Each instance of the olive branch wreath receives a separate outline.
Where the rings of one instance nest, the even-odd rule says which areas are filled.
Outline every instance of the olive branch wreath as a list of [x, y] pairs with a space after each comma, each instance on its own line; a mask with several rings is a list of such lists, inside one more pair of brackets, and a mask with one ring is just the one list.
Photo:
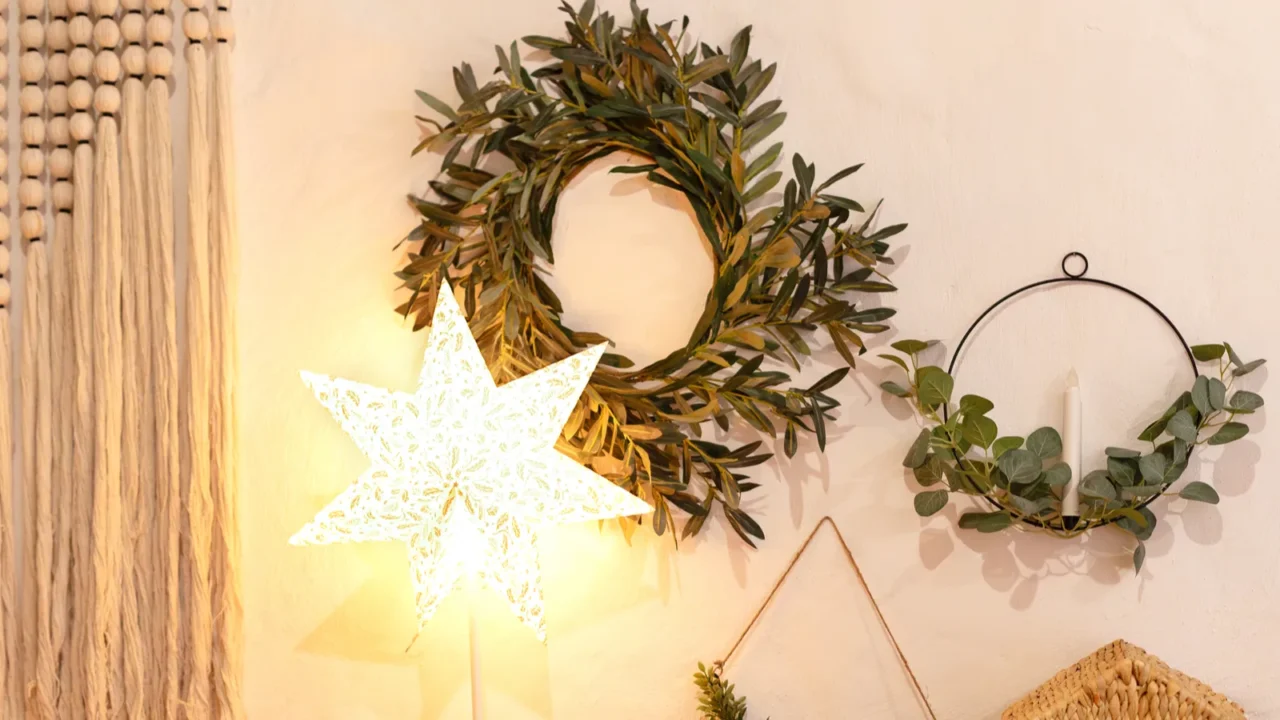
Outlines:
[[761, 100], [777, 69], [748, 58], [751, 27], [736, 33], [728, 53], [688, 38], [688, 22], [655, 24], [632, 0], [630, 25], [586, 2], [579, 10], [564, 4], [566, 38], [524, 37], [525, 45], [550, 55], [550, 61], [536, 68], [524, 67], [517, 44], [497, 49], [497, 76], [481, 86], [467, 63], [452, 70], [460, 105], [451, 106], [422, 91], [417, 95], [442, 118], [418, 117], [428, 135], [415, 150], [442, 152], [442, 175], [430, 183], [431, 196], [409, 198], [422, 220], [405, 240], [416, 246], [397, 275], [413, 295], [397, 309], [421, 329], [429, 320], [443, 278], [454, 286], [482, 351], [499, 384], [607, 339], [564, 327], [560, 302], [541, 276], [553, 262], [551, 235], [558, 195], [581, 168], [618, 150], [647, 158], [643, 165], [616, 167], [613, 172], [638, 173], [687, 197], [713, 253], [717, 277], [688, 345], [641, 369], [618, 354], [606, 354], [564, 431], [559, 448], [654, 505], [653, 528], [661, 536], [672, 524], [671, 505], [690, 515], [681, 537], [697, 533], [717, 502], [737, 535], [751, 545], [765, 533], [741, 505], [741, 495], [758, 486], [741, 472], [772, 457], [759, 440], [734, 447], [702, 437], [708, 420], [725, 432], [739, 419], [767, 437], [783, 436], [783, 452], [794, 457], [800, 433], [812, 433], [824, 451], [827, 424], [839, 403], [827, 392], [847, 376], [849, 367], [833, 371], [807, 387], [797, 386], [789, 373], [763, 365], [767, 358], [799, 369], [817, 332], [824, 331], [850, 368], [865, 350], [863, 336], [886, 331], [894, 309], [860, 305], [861, 294], [894, 291], [881, 269], [890, 264], [888, 240], [906, 225], [870, 229], [877, 212], [828, 190], [862, 166], [847, 167], [819, 184], [815, 167], [796, 154], [778, 204], [758, 207], [782, 181], [780, 142], [758, 150], [786, 119], [779, 100]]

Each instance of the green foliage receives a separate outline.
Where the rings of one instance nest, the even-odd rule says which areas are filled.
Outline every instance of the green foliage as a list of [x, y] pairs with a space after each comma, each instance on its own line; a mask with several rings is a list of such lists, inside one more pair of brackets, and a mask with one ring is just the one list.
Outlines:
[[721, 677], [719, 665], [709, 669], [699, 662], [698, 670], [695, 674], [695, 683], [699, 690], [699, 703], [698, 710], [703, 720], [744, 720], [746, 713], [746, 699], [736, 696], [733, 684], [726, 684]]
[[[959, 527], [991, 533], [1020, 522], [1061, 537], [1071, 537], [1109, 523], [1133, 535], [1138, 542], [1133, 557], [1135, 571], [1141, 569], [1146, 552], [1143, 542], [1151, 537], [1157, 519], [1146, 506], [1153, 498], [1170, 493], [1187, 468], [1191, 452], [1200, 445], [1221, 445], [1240, 439], [1250, 430], [1241, 420], [1264, 406], [1262, 397], [1245, 389], [1232, 392], [1235, 380], [1266, 361], [1243, 362], [1229, 344], [1200, 345], [1192, 349], [1197, 361], [1217, 364], [1216, 376], [1202, 375], [1137, 437], [1151, 446], [1146, 452], [1120, 447], [1106, 448], [1106, 468], [1086, 473], [1078, 486], [1082, 513], [1076, 526], [1068, 529], [1062, 515], [1062, 495], [1071, 478], [1071, 469], [1058, 459], [1064, 449], [1057, 429], [1042, 427], [1025, 436], [997, 437], [997, 423], [988, 416], [995, 406], [988, 399], [969, 393], [952, 405], [953, 378], [939, 367], [919, 364], [919, 355], [933, 343], [902, 339], [891, 346], [902, 355], [885, 355], [907, 374], [904, 382], [890, 382], [894, 395], [908, 400], [925, 423], [903, 462], [924, 489], [915, 496], [915, 509], [922, 518], [934, 515], [947, 505], [950, 492], [981, 496], [998, 509], [990, 512], [963, 512]], [[1185, 499], [1214, 504], [1220, 500], [1217, 492], [1205, 482], [1192, 481], [1176, 493]], [[936, 487], [945, 478], [946, 487]]]
[[682, 192], [714, 254], [717, 276], [706, 307], [686, 346], [642, 369], [618, 354], [607, 354], [566, 426], [561, 449], [654, 504], [653, 527], [660, 535], [673, 527], [672, 507], [689, 515], [682, 534], [697, 533], [717, 503], [737, 535], [752, 545], [764, 533], [738, 502], [751, 487], [741, 470], [771, 458], [758, 441], [734, 448], [702, 439], [709, 422], [724, 430], [743, 423], [765, 436], [782, 436], [787, 455], [798, 453], [800, 434], [811, 434], [823, 450], [837, 400], [829, 393], [849, 369], [833, 372], [810, 387], [797, 386], [790, 373], [762, 365], [767, 358], [798, 369], [816, 335], [828, 336], [850, 368], [865, 350], [865, 336], [886, 331], [894, 309], [866, 305], [867, 296], [895, 290], [883, 275], [890, 239], [906, 227], [899, 224], [872, 230], [876, 212], [833, 192], [833, 184], [860, 169], [852, 165], [819, 182], [815, 166], [796, 154], [789, 164], [792, 176], [783, 184], [783, 144], [766, 142], [786, 119], [779, 100], [764, 99], [777, 67], [750, 58], [750, 27], [735, 35], [727, 52], [693, 40], [683, 23], [656, 23], [633, 2], [628, 22], [587, 2], [578, 10], [564, 3], [564, 37], [529, 36], [523, 44], [551, 55], [550, 63], [525, 67], [517, 44], [496, 48], [497, 75], [482, 84], [466, 63], [452, 70], [458, 105], [418, 92], [435, 117], [419, 117], [428, 135], [415, 150], [442, 154], [441, 171], [428, 196], [409, 198], [422, 220], [406, 239], [413, 249], [398, 275], [412, 295], [397, 309], [420, 329], [429, 322], [443, 278], [458, 292], [479, 345], [499, 384], [607, 339], [563, 325], [561, 304], [541, 275], [554, 260], [551, 239], [558, 195], [581, 168], [618, 150], [644, 157], [643, 164], [615, 168]]

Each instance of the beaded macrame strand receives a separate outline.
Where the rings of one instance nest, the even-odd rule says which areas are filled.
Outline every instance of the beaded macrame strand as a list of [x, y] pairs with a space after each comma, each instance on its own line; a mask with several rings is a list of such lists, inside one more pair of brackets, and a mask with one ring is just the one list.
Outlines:
[[52, 455], [52, 407], [51, 334], [48, 250], [45, 241], [44, 186], [45, 154], [45, 95], [42, 85], [45, 75], [44, 0], [21, 0], [19, 6], [23, 19], [18, 31], [22, 50], [19, 70], [22, 87], [20, 96], [22, 149], [18, 163], [22, 174], [18, 195], [22, 209], [20, 227], [25, 245], [25, 290], [22, 329], [21, 378], [24, 498], [25, 515], [24, 540], [23, 624], [25, 701], [28, 718], [52, 718], [57, 679], [57, 658], [51, 642], [51, 600], [53, 564]]
[[213, 491], [213, 548], [212, 581], [214, 628], [213, 685], [216, 716], [225, 720], [239, 720], [245, 716], [240, 680], [243, 674], [242, 618], [243, 613], [239, 572], [238, 495], [235, 382], [238, 375], [235, 300], [237, 293], [238, 250], [233, 128], [231, 108], [231, 44], [235, 35], [229, 0], [218, 0], [211, 24], [213, 47], [210, 133], [212, 138], [211, 279], [211, 334], [214, 360], [210, 403], [211, 423], [211, 483]]
[[152, 344], [151, 363], [153, 387], [156, 490], [156, 531], [153, 551], [156, 587], [152, 644], [153, 666], [161, 669], [152, 676], [157, 685], [149, 707], [148, 717], [178, 718], [181, 693], [180, 681], [185, 662], [180, 639], [183, 633], [180, 582], [182, 511], [183, 502], [179, 460], [178, 367], [174, 265], [174, 214], [169, 83], [174, 57], [168, 45], [174, 33], [169, 0], [147, 0], [147, 70], [145, 140], [146, 235], [150, 268], [150, 317]]
[[8, 2], [0, 6], [0, 459], [0, 579], [0, 716], [16, 718], [20, 716], [22, 667], [18, 639], [21, 626], [18, 619], [16, 588], [17, 556], [13, 531], [15, 506], [12, 495], [11, 379], [11, 338], [9, 305], [12, 293], [9, 279], [11, 255], [10, 248], [11, 230], [7, 168], [8, 119], [5, 113], [8, 97]]
[[104, 669], [99, 665], [93, 628], [96, 599], [94, 579], [92, 530], [94, 499], [95, 410], [93, 400], [95, 329], [93, 286], [94, 261], [93, 212], [93, 146], [94, 124], [91, 112], [94, 93], [91, 77], [95, 59], [92, 48], [94, 24], [89, 15], [90, 0], [68, 0], [68, 37], [72, 46], [68, 63], [72, 81], [68, 89], [68, 103], [72, 113], [68, 126], [73, 145], [72, 187], [73, 197], [68, 299], [73, 340], [72, 362], [74, 371], [72, 443], [72, 568], [71, 593], [74, 603], [70, 616], [70, 634], [67, 654], [69, 686], [63, 690], [65, 701], [59, 704], [75, 719], [98, 717], [97, 697], [105, 697]]

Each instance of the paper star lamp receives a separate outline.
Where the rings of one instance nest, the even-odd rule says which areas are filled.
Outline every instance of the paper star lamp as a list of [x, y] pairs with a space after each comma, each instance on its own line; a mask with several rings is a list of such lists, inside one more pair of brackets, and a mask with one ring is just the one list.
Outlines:
[[307, 373], [302, 377], [372, 463], [371, 467], [290, 540], [292, 544], [399, 541], [408, 545], [420, 627], [425, 624], [468, 571], [503, 597], [520, 620], [545, 640], [545, 623], [535, 534], [542, 526], [642, 514], [653, 510], [646, 503], [554, 449], [555, 443], [605, 349], [602, 344], [499, 387], [495, 383], [447, 284], [441, 286], [417, 391], [409, 394]]

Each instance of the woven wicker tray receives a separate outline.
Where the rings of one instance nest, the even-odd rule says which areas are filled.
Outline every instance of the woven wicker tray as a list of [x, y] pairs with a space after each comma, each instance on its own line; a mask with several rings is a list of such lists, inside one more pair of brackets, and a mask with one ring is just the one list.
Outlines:
[[1002, 720], [1241, 720], [1247, 717], [1241, 707], [1202, 683], [1172, 668], [1143, 650], [1122, 640], [1117, 640], [1061, 672], [1003, 712]]

